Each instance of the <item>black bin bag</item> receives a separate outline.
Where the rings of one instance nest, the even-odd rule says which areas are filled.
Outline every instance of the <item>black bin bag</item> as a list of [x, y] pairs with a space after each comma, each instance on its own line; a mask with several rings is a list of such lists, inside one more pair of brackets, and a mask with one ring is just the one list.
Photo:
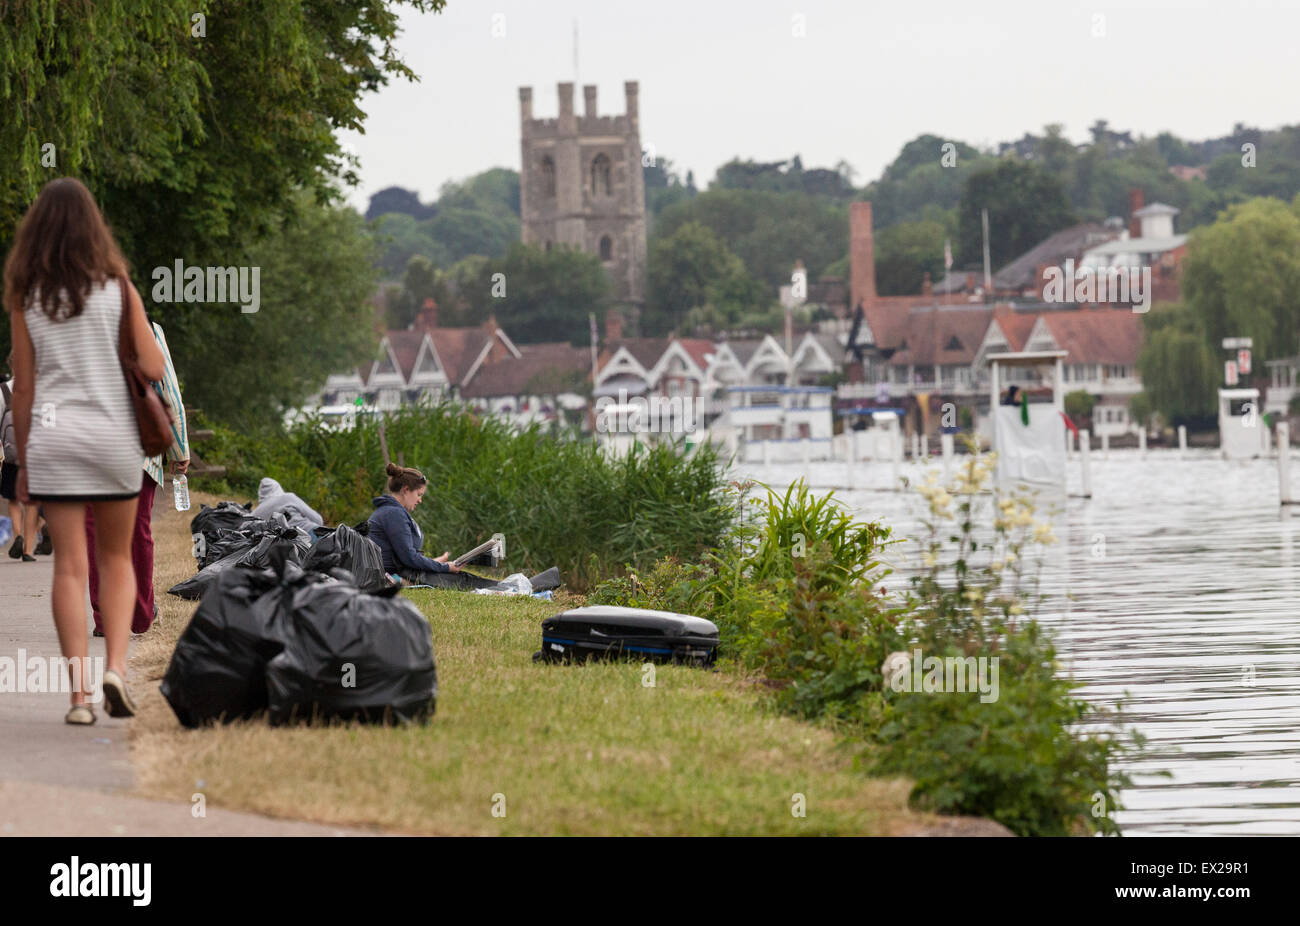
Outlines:
[[214, 721], [231, 722], [267, 709], [265, 664], [283, 649], [283, 619], [277, 593], [281, 583], [274, 570], [234, 567], [218, 575], [181, 636], [161, 684], [161, 691], [183, 726], [194, 727]]
[[[371, 594], [344, 580], [297, 584], [290, 595], [281, 599], [287, 633], [284, 648], [267, 664], [266, 679], [270, 720], [273, 724], [338, 719], [385, 723], [426, 722], [434, 712], [438, 689], [429, 622], [411, 602], [396, 595], [397, 587]], [[299, 571], [295, 565], [286, 566], [286, 576]]]
[[319, 539], [308, 553], [302, 563], [303, 569], [327, 572], [334, 568], [342, 568], [351, 573], [356, 584], [364, 591], [377, 591], [390, 585], [383, 566], [381, 550], [376, 543], [346, 525], [340, 525]]
[[248, 510], [234, 502], [223, 501], [214, 508], [204, 504], [191, 521], [191, 533], [194, 540], [194, 554], [200, 569], [234, 551], [229, 541], [256, 525], [261, 525], [261, 529], [265, 530], [265, 523], [254, 518]]
[[261, 534], [249, 538], [247, 544], [242, 544], [221, 559], [204, 567], [195, 575], [171, 587], [167, 593], [188, 600], [199, 600], [220, 574], [236, 564], [266, 569], [278, 557], [297, 563], [303, 560], [311, 546], [310, 536], [300, 529], [288, 526], [282, 515], [278, 514], [271, 521], [263, 522], [266, 526]]
[[271, 525], [266, 521], [251, 519], [238, 529], [220, 529], [212, 540], [205, 539], [196, 559], [200, 570], [235, 553], [251, 549], [255, 546]]

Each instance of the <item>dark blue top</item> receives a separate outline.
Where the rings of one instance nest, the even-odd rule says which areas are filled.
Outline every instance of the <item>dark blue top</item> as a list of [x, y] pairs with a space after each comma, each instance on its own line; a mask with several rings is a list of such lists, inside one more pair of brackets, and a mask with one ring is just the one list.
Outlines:
[[428, 558], [422, 555], [423, 537], [422, 532], [412, 517], [393, 496], [385, 495], [371, 499], [375, 509], [369, 519], [369, 538], [381, 548], [384, 569], [389, 572], [408, 570], [434, 572], [449, 572], [447, 565]]

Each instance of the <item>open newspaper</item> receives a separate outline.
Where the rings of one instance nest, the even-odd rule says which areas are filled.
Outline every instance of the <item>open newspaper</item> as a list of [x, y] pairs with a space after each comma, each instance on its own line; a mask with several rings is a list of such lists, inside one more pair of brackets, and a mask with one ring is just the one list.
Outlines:
[[504, 538], [500, 535], [495, 535], [490, 539], [482, 543], [453, 560], [454, 564], [459, 567], [483, 557], [489, 557], [495, 566], [504, 556]]

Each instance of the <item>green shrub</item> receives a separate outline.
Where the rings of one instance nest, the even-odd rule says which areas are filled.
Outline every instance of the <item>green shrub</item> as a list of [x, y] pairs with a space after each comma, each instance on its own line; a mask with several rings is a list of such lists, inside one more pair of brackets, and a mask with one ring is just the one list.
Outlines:
[[[1021, 835], [1067, 835], [1085, 832], [1117, 833], [1110, 814], [1119, 807], [1118, 790], [1131, 782], [1115, 766], [1128, 744], [1110, 735], [1118, 714], [1072, 696], [1077, 683], [1060, 676], [1051, 638], [1027, 614], [1038, 605], [1036, 577], [1024, 573], [1029, 551], [1055, 541], [1048, 524], [1037, 519], [1033, 499], [1023, 494], [1003, 494], [984, 505], [997, 455], [969, 455], [946, 486], [932, 472], [917, 489], [929, 505], [921, 544], [923, 568], [913, 579], [904, 631], [910, 650], [920, 649], [926, 657], [998, 659], [998, 696], [989, 702], [968, 692], [932, 693], [898, 692], [885, 686], [879, 726], [868, 735], [867, 766], [877, 773], [906, 773], [916, 781], [912, 799], [929, 810], [990, 816]], [[991, 521], [992, 539], [979, 541], [973, 526]], [[1128, 741], [1137, 749], [1143, 742], [1134, 733]]]
[[997, 649], [962, 648], [937, 635], [919, 646], [927, 656], [997, 655], [1000, 663], [997, 699], [988, 703], [969, 693], [895, 693], [886, 689], [882, 711], [865, 755], [866, 766], [876, 774], [905, 774], [915, 781], [912, 798], [915, 805], [941, 813], [978, 815], [996, 820], [1019, 835], [1054, 836], [1119, 832], [1108, 813], [1118, 808], [1115, 791], [1129, 780], [1111, 769], [1117, 743], [1081, 732], [1080, 727], [1104, 720], [1107, 712], [1071, 695], [1076, 684], [1056, 675], [1055, 650], [1037, 623], [1030, 622], [1018, 627], [996, 627]]
[[835, 502], [832, 494], [816, 497], [801, 479], [780, 495], [766, 488], [766, 498], [748, 499], [748, 486], [740, 486], [740, 508], [750, 503], [755, 510], [740, 516], [723, 546], [708, 556], [696, 593], [697, 606], [714, 615], [724, 647], [745, 665], [755, 669], [765, 665], [765, 650], [794, 595], [793, 582], [798, 571], [812, 595], [873, 585], [889, 573], [879, 564], [878, 553], [888, 541], [890, 530], [881, 524], [856, 521]]

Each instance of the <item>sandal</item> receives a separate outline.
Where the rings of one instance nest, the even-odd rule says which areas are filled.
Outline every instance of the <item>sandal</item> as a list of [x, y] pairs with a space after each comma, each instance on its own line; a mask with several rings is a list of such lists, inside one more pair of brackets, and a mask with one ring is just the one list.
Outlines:
[[91, 725], [95, 723], [96, 719], [94, 712], [85, 704], [73, 705], [65, 717], [65, 723], [72, 725]]
[[106, 711], [110, 717], [130, 717], [136, 714], [136, 705], [131, 697], [124, 680], [115, 670], [107, 669], [104, 674], [101, 687], [107, 704]]

